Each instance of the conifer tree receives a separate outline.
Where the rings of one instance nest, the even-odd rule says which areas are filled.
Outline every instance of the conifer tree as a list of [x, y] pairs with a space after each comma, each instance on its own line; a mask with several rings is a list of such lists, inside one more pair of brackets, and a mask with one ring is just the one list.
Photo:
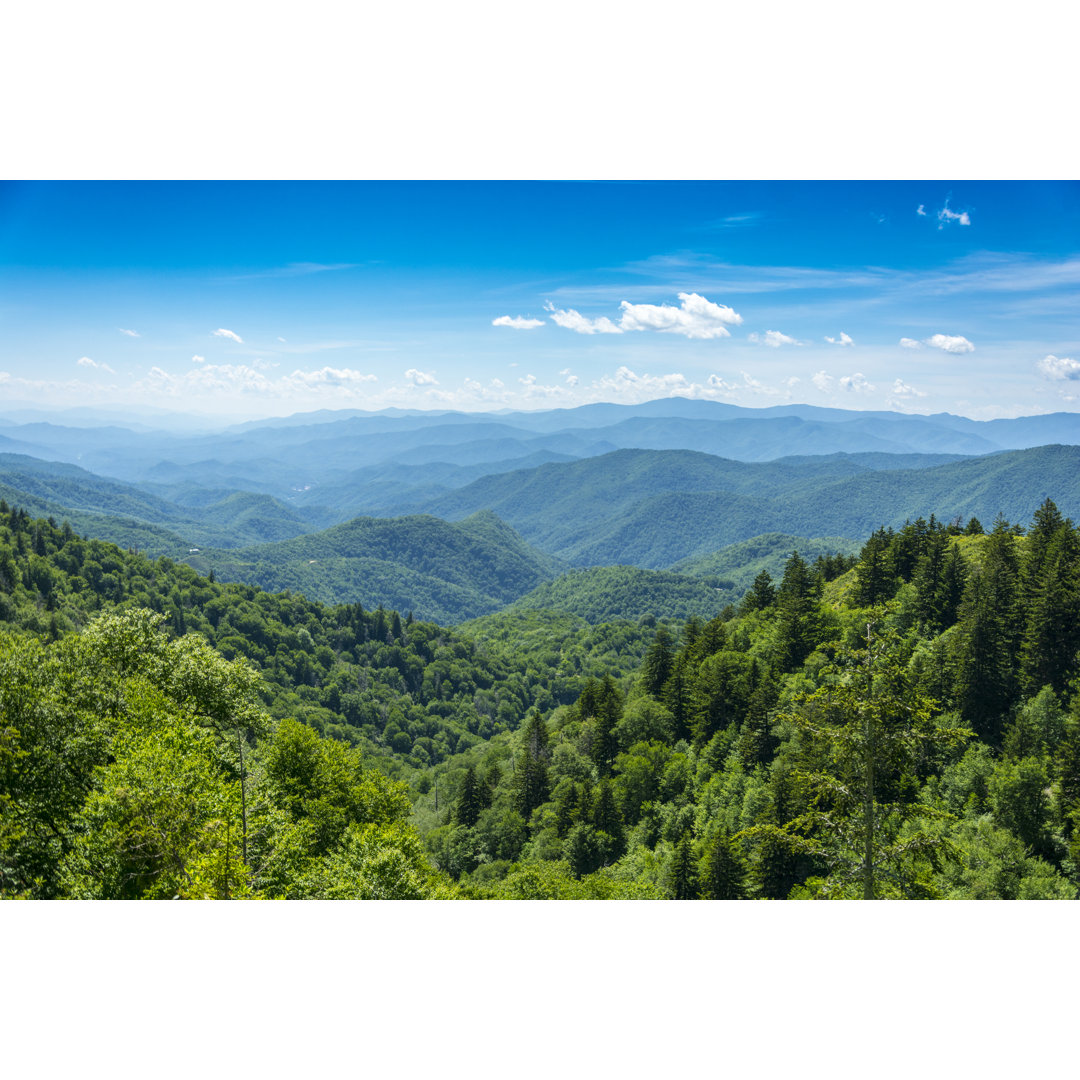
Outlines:
[[699, 898], [699, 886], [693, 857], [690, 834], [686, 831], [676, 844], [669, 872], [669, 890], [672, 900], [691, 900]]
[[773, 584], [771, 575], [766, 570], [762, 570], [755, 578], [751, 587], [744, 596], [740, 604], [740, 611], [745, 614], [754, 611], [766, 610], [772, 607], [776, 600], [776, 590]]
[[819, 643], [821, 622], [816, 593], [806, 563], [795, 550], [787, 561], [777, 600], [778, 611], [775, 661], [782, 672], [794, 672]]
[[483, 801], [479, 783], [474, 768], [471, 764], [467, 769], [463, 780], [461, 789], [455, 809], [455, 819], [460, 825], [469, 826], [475, 825], [483, 808]]
[[722, 829], [715, 836], [706, 851], [699, 875], [702, 893], [706, 899], [721, 900], [740, 900], [746, 897], [746, 865], [739, 842]]
[[675, 652], [671, 636], [666, 627], [661, 624], [657, 629], [644, 658], [641, 671], [643, 685], [646, 692], [655, 697], [659, 696], [663, 687], [671, 673]]

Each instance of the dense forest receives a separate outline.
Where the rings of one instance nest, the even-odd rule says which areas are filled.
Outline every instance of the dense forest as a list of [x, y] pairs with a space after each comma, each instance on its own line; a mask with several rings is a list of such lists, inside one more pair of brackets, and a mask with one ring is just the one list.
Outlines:
[[762, 569], [739, 602], [673, 619], [644, 615], [594, 624], [566, 611], [508, 610], [448, 629], [397, 610], [318, 602], [298, 594], [224, 583], [168, 558], [151, 559], [0, 503], [0, 894], [33, 897], [358, 897], [771, 899], [848, 897], [1075, 898], [1080, 877], [1080, 690], [1075, 683], [1080, 635], [1080, 532], [1046, 499], [1028, 526], [931, 518], [873, 532], [855, 557], [792, 553], [776, 577]]

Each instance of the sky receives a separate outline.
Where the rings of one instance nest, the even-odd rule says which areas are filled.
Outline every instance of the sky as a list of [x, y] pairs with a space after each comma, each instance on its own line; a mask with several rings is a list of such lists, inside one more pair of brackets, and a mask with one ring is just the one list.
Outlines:
[[0, 410], [17, 406], [155, 408], [237, 420], [328, 408], [540, 409], [606, 401], [634, 403], [677, 394], [755, 407], [797, 403], [930, 414], [945, 411], [981, 419], [1080, 409], [1080, 183], [927, 181], [643, 182], [8, 182], [0, 185]]

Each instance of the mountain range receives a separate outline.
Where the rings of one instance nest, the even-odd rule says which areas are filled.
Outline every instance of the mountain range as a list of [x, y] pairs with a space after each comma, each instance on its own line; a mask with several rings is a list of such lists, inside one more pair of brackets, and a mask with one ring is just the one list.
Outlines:
[[77, 530], [270, 589], [293, 589], [325, 601], [379, 603], [449, 624], [518, 603], [597, 618], [690, 610], [688, 606], [732, 602], [761, 567], [776, 572], [795, 546], [808, 555], [852, 551], [874, 529], [921, 517], [1029, 520], [1043, 499], [1051, 496], [1066, 515], [1080, 518], [1080, 417], [1073, 413], [981, 422], [944, 414], [928, 417], [790, 406], [751, 410], [714, 402], [672, 398], [636, 406], [602, 404], [533, 413], [483, 414], [386, 412], [305, 414], [195, 434], [120, 423], [75, 427], [34, 418], [0, 420], [0, 497], [35, 514], [69, 520]]

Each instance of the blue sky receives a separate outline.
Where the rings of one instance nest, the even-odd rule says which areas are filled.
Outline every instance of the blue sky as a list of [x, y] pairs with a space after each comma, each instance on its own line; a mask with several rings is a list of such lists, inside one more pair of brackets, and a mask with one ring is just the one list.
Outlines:
[[756, 407], [794, 402], [927, 413], [946, 411], [982, 418], [1080, 409], [1080, 184], [904, 180], [900, 182], [412, 183], [11, 183], [0, 185], [0, 404], [152, 406], [242, 419], [329, 407], [498, 409], [570, 406], [598, 400], [635, 402], [678, 393]]

